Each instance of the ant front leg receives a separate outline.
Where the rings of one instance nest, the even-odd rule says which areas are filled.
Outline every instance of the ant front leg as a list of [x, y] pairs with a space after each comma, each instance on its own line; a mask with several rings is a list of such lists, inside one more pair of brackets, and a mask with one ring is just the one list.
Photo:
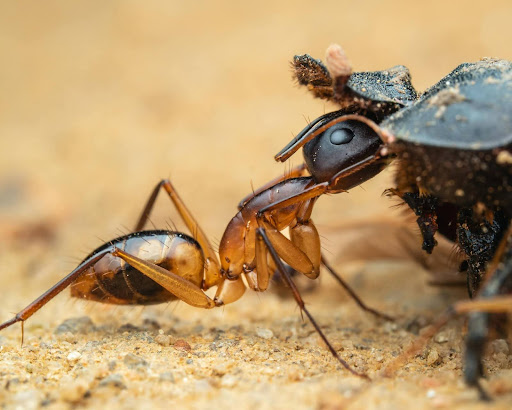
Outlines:
[[[328, 183], [320, 183], [307, 188], [302, 192], [271, 204], [264, 207], [258, 211], [256, 217], [260, 228], [264, 228], [274, 247], [283, 261], [299, 272], [312, 279], [316, 279], [319, 275], [320, 261], [320, 242], [318, 234], [314, 225], [309, 218], [314, 200], [327, 191]], [[291, 229], [291, 240], [285, 237], [277, 228], [272, 220], [272, 211], [282, 211], [289, 207], [293, 207], [293, 205], [300, 205], [295, 216], [299, 222]], [[307, 220], [300, 217], [308, 215]]]
[[[311, 218], [312, 209], [317, 198], [327, 190], [328, 183], [323, 183], [307, 188], [304, 192], [269, 205], [261, 209], [257, 215], [259, 226], [265, 230], [281, 259], [297, 271], [312, 279], [317, 279], [320, 267], [323, 264], [333, 277], [349, 294], [363, 310], [377, 317], [389, 320], [395, 320], [390, 316], [382, 313], [366, 305], [356, 293], [327, 262], [321, 253], [321, 246], [318, 232]], [[296, 224], [290, 228], [290, 240], [281, 234], [271, 222], [272, 218], [272, 211], [280, 210], [297, 203], [301, 203], [296, 215]], [[260, 280], [267, 286], [269, 273], [267, 267], [263, 274], [258, 267], [258, 285], [261, 291]], [[260, 261], [264, 260], [262, 255]]]

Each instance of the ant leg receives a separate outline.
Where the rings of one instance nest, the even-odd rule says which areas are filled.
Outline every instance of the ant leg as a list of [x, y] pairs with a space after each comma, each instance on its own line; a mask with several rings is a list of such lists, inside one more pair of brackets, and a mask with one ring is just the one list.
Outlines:
[[297, 219], [297, 225], [290, 229], [290, 236], [293, 243], [306, 253], [316, 266], [323, 265], [340, 285], [345, 289], [358, 305], [361, 309], [378, 317], [388, 320], [394, 320], [393, 318], [367, 306], [343, 279], [335, 271], [328, 263], [326, 259], [321, 253], [319, 235], [314, 224], [310, 219], [314, 203], [314, 199], [304, 204], [303, 208], [298, 212]]
[[[22, 322], [22, 323], [30, 317], [52, 299], [65, 289], [84, 273], [88, 269], [107, 254], [112, 252], [112, 248], [108, 248], [99, 252], [82, 262], [81, 264], [65, 277], [37, 298], [26, 307], [19, 312], [11, 319], [1, 324], [0, 325], [0, 330], [8, 327], [18, 322]], [[23, 337], [23, 331], [22, 333], [22, 339]]]
[[338, 283], [345, 289], [360, 308], [369, 313], [381, 318], [391, 321], [395, 320], [393, 317], [378, 311], [366, 305], [361, 299], [342, 277], [332, 268], [326, 260], [322, 254], [321, 261], [324, 266]]
[[[308, 203], [313, 199], [325, 193], [327, 187], [327, 183], [321, 183], [307, 188], [301, 193], [273, 203], [262, 208], [258, 211], [256, 216], [258, 225], [262, 228], [266, 229], [267, 234], [271, 239], [273, 244], [283, 261], [287, 263], [290, 267], [312, 279], [317, 278], [319, 273], [319, 258], [311, 257], [307, 254], [312, 252], [312, 244], [319, 241], [316, 229], [311, 230], [306, 228], [302, 230], [303, 237], [301, 239], [297, 229], [296, 241], [304, 244], [304, 249], [302, 249], [287, 238], [275, 227], [273, 222], [266, 222], [272, 220], [271, 211], [279, 209], [283, 209], [289, 206], [305, 202]], [[314, 237], [315, 232], [317, 237], [316, 241]], [[319, 249], [319, 242], [317, 248]]]
[[207, 237], [204, 232], [182, 200], [169, 180], [161, 180], [154, 188], [143, 210], [134, 231], [142, 230], [148, 219], [157, 197], [161, 189], [164, 189], [173, 203], [179, 214], [182, 219], [193, 236], [199, 243], [205, 255], [205, 278], [202, 286], [204, 290], [216, 285], [221, 281], [220, 268], [215, 252]]
[[444, 313], [440, 317], [434, 324], [405, 351], [384, 368], [383, 375], [390, 376], [408, 360], [422, 349], [430, 338], [434, 336], [447, 322], [457, 314], [470, 312], [468, 324], [468, 333], [466, 339], [466, 345], [464, 377], [467, 384], [477, 389], [482, 400], [490, 399], [478, 380], [482, 375], [482, 358], [492, 313], [512, 312], [512, 296], [499, 294], [509, 293], [512, 288], [512, 226], [499, 246], [490, 270], [495, 267], [494, 272], [488, 277], [476, 299], [467, 301], [457, 302]]
[[[313, 223], [310, 219], [313, 206], [315, 201], [322, 189], [325, 189], [326, 182], [307, 189], [302, 193], [271, 204], [263, 208], [259, 211], [257, 216], [259, 225], [265, 228], [268, 235], [272, 237], [273, 243], [282, 259], [294, 269], [312, 279], [318, 277], [320, 263], [322, 263], [327, 269], [362, 309], [376, 316], [381, 317], [387, 320], [394, 320], [393, 318], [367, 306], [348, 285], [332, 268], [321, 255], [319, 236]], [[290, 236], [291, 240], [289, 240], [270, 224], [264, 221], [265, 214], [269, 214], [272, 210], [284, 208], [298, 202], [303, 202], [304, 204], [297, 215], [297, 225], [290, 229]]]
[[[284, 266], [278, 253], [274, 247], [272, 242], [264, 228], [257, 228], [257, 234], [263, 241], [266, 247], [273, 259], [285, 283], [290, 289], [301, 311], [304, 312], [319, 335], [327, 346], [332, 355], [336, 358], [341, 365], [353, 374], [363, 378], [369, 380], [368, 376], [362, 373], [356, 371], [344, 360], [340, 357], [320, 328], [311, 314], [305, 306], [305, 304], [295, 284]], [[258, 265], [256, 269], [260, 269]]]
[[[482, 399], [488, 399], [487, 395], [479, 383], [479, 379], [483, 374], [482, 356], [489, 329], [489, 325], [492, 319], [491, 313], [478, 311], [470, 313], [468, 323], [468, 331], [465, 342], [466, 348], [464, 362], [464, 377], [467, 384], [477, 388], [480, 393]], [[512, 226], [503, 239], [500, 245], [492, 263], [494, 270], [484, 283], [476, 299], [478, 301], [489, 299], [504, 293], [508, 293], [512, 288]]]
[[135, 269], [156, 282], [178, 298], [191, 306], [209, 309], [216, 306], [215, 302], [211, 299], [197, 286], [180, 276], [155, 264], [146, 261], [128, 253], [118, 248], [114, 248], [111, 252], [112, 255], [122, 259]]

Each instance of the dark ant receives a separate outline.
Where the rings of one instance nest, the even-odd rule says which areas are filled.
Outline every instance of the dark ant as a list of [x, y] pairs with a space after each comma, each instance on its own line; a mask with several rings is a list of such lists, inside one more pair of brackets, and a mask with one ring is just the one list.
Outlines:
[[504, 317], [490, 313], [510, 310], [511, 298], [504, 296], [512, 292], [512, 103], [512, 62], [489, 58], [475, 63], [463, 63], [420, 96], [412, 86], [408, 69], [400, 65], [384, 71], [353, 73], [342, 48], [334, 45], [327, 48], [326, 65], [308, 55], [296, 56], [292, 64], [297, 81], [308, 88], [315, 96], [340, 104], [341, 110], [324, 115], [313, 121], [274, 158], [283, 162], [302, 147], [307, 168], [317, 183], [311, 188], [333, 193], [348, 189], [374, 177], [392, 160], [397, 164], [396, 187], [386, 191], [391, 196], [397, 196], [415, 212], [423, 241], [422, 249], [431, 254], [436, 244], [435, 236], [437, 232], [456, 243], [466, 257], [463, 267], [467, 277], [468, 294], [476, 301], [463, 309], [457, 304], [447, 316], [470, 311], [466, 344], [464, 375], [467, 383], [479, 390], [482, 398], [488, 398], [478, 381], [483, 374], [482, 355], [490, 326], [496, 326]]

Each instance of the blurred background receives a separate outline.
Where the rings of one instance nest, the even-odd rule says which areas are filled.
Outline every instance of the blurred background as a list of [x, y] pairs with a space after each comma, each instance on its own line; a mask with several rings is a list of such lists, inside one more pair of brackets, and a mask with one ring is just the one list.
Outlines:
[[[355, 71], [384, 69], [400, 63], [409, 67], [416, 89], [425, 90], [460, 63], [490, 56], [512, 59], [512, 4], [510, 0], [413, 2], [405, 1], [273, 1], [243, 2], [221, 1], [54, 1], [1, 2], [0, 15], [0, 284], [2, 288], [1, 321], [71, 270], [95, 246], [131, 230], [155, 182], [169, 176], [213, 242], [217, 243], [239, 200], [255, 187], [284, 172], [288, 165], [274, 163], [273, 156], [311, 119], [336, 108], [313, 98], [293, 83], [289, 63], [294, 54], [308, 53], [322, 59], [327, 46], [335, 41], [343, 46]], [[398, 214], [380, 193], [390, 186], [390, 170], [348, 194], [321, 198], [313, 214], [323, 236], [336, 224]], [[162, 197], [152, 220], [157, 227], [172, 223], [183, 229], [167, 198]], [[60, 321], [60, 305], [54, 303], [39, 317]], [[324, 239], [326, 251], [336, 256], [336, 239]], [[301, 163], [300, 153], [291, 159], [294, 165]]]

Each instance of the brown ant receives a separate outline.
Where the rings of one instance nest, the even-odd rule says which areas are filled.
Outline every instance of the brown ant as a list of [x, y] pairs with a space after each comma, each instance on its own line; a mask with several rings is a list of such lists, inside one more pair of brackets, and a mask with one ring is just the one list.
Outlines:
[[[312, 177], [304, 177], [305, 167], [301, 166], [252, 193], [241, 202], [238, 212], [228, 225], [220, 242], [219, 259], [203, 231], [181, 199], [169, 180], [162, 180], [154, 189], [141, 215], [133, 233], [117, 238], [97, 248], [73, 271], [9, 320], [0, 325], [0, 330], [18, 322], [22, 323], [69, 285], [74, 297], [106, 303], [124, 305], [151, 305], [179, 299], [192, 306], [208, 309], [235, 302], [245, 293], [246, 285], [255, 291], [265, 291], [274, 272], [278, 272], [291, 291], [302, 312], [304, 312], [334, 357], [352, 374], [365, 378], [369, 377], [354, 370], [337, 353], [308, 310], [283, 261], [292, 269], [312, 279], [317, 278], [322, 263], [363, 309], [379, 317], [391, 318], [366, 306], [327, 263], [321, 254], [319, 235], [311, 219], [312, 208], [317, 198], [330, 189], [327, 183], [317, 184]], [[182, 233], [163, 230], [142, 231], [161, 189], [166, 191], [187, 227], [196, 239]], [[214, 286], [218, 286], [213, 300], [203, 292]], [[290, 231], [290, 240], [279, 232], [288, 227]]]

